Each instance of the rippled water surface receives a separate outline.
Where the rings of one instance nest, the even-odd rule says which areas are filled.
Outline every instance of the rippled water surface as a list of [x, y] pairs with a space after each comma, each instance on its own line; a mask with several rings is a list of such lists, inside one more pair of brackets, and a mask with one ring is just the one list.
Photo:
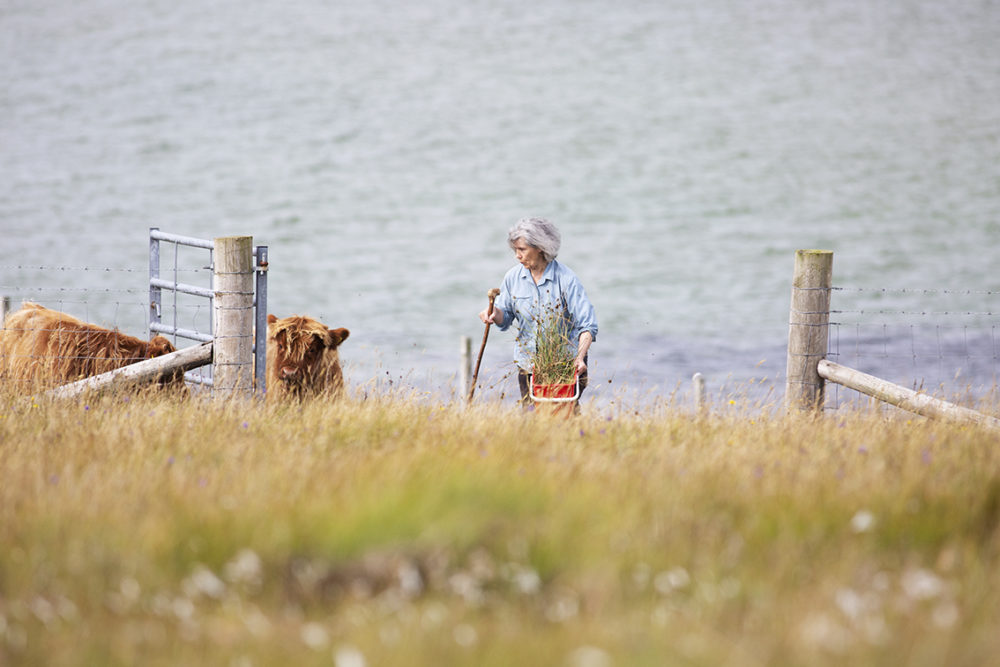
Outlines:
[[[619, 388], [668, 394], [700, 370], [715, 393], [751, 378], [779, 378], [783, 372], [794, 249], [821, 247], [835, 251], [835, 284], [866, 289], [835, 291], [836, 344], [858, 364], [909, 384], [955, 377], [990, 385], [998, 374], [1000, 272], [1000, 6], [996, 2], [908, 0], [765, 1], [427, 0], [412, 2], [119, 0], [8, 0], [0, 10], [0, 286], [15, 299], [31, 297], [135, 333], [144, 332], [149, 227], [200, 238], [246, 234], [270, 248], [270, 311], [309, 314], [353, 331], [342, 352], [352, 384], [382, 377], [430, 391], [450, 384], [458, 364], [459, 339], [483, 337], [476, 314], [513, 260], [504, 240], [510, 223], [524, 215], [548, 215], [564, 230], [561, 259], [579, 274], [597, 308], [602, 330], [592, 352], [593, 400], [607, 399]], [[508, 391], [512, 335], [493, 331], [481, 376]], [[957, 344], [957, 361], [941, 360]]]

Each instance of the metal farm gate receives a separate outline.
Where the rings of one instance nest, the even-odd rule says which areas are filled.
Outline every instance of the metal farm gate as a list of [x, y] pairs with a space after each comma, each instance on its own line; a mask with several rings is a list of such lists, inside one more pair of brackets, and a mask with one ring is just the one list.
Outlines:
[[[215, 277], [215, 241], [195, 238], [163, 232], [154, 227], [149, 229], [149, 310], [148, 327], [150, 336], [157, 334], [173, 336], [175, 344], [178, 337], [203, 343], [215, 341], [215, 326], [217, 285], [202, 286], [180, 281], [181, 272], [197, 272], [197, 269], [180, 269], [179, 257], [182, 247], [208, 250], [208, 264], [201, 267]], [[267, 282], [268, 246], [257, 246], [253, 248], [255, 263], [253, 350], [254, 368], [254, 392], [262, 397], [266, 391]], [[207, 376], [202, 369], [187, 372], [184, 379], [190, 382], [210, 386], [215, 384], [210, 366]], [[173, 263], [163, 271], [161, 243], [173, 243]], [[180, 311], [183, 305], [192, 308], [195, 314], [189, 318], [190, 323], [180, 321]], [[165, 290], [173, 296], [165, 304], [162, 296]], [[164, 318], [165, 306], [170, 317]]]

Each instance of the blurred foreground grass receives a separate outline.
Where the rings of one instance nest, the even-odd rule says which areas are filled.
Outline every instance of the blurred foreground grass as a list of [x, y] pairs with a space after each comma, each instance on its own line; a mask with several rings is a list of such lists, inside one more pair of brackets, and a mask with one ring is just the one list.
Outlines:
[[666, 406], [646, 414], [587, 414], [569, 421], [544, 420], [495, 404], [467, 408], [394, 399], [274, 406], [120, 395], [59, 404], [5, 400], [0, 415], [0, 664], [75, 665], [562, 665], [588, 667], [647, 665], [987, 665], [1000, 651], [1000, 435], [981, 430], [877, 413], [777, 416], [747, 412], [696, 418]]

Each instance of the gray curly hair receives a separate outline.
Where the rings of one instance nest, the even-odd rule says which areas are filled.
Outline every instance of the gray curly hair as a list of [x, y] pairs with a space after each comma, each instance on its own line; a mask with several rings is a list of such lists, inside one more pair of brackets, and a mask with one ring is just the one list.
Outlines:
[[544, 218], [527, 217], [518, 220], [508, 233], [508, 244], [513, 249], [515, 242], [519, 239], [540, 251], [544, 260], [550, 262], [557, 257], [561, 244], [561, 235], [556, 225]]

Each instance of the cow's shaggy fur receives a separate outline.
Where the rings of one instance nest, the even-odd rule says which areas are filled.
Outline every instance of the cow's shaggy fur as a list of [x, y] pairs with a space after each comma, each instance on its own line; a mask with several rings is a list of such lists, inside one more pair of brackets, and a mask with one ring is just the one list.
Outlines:
[[299, 397], [324, 393], [335, 396], [342, 393], [344, 385], [338, 350], [339, 345], [348, 338], [350, 332], [344, 328], [330, 329], [315, 319], [297, 315], [279, 319], [272, 314], [268, 316], [267, 357], [267, 397], [281, 398], [291, 396]]
[[[157, 335], [149, 342], [120, 332], [84, 322], [68, 314], [46, 308], [35, 303], [25, 302], [20, 310], [8, 315], [0, 334], [0, 383], [14, 392], [23, 393], [49, 388], [116, 369], [140, 361], [176, 351], [174, 346], [167, 338]], [[180, 375], [168, 379], [183, 382]]]

